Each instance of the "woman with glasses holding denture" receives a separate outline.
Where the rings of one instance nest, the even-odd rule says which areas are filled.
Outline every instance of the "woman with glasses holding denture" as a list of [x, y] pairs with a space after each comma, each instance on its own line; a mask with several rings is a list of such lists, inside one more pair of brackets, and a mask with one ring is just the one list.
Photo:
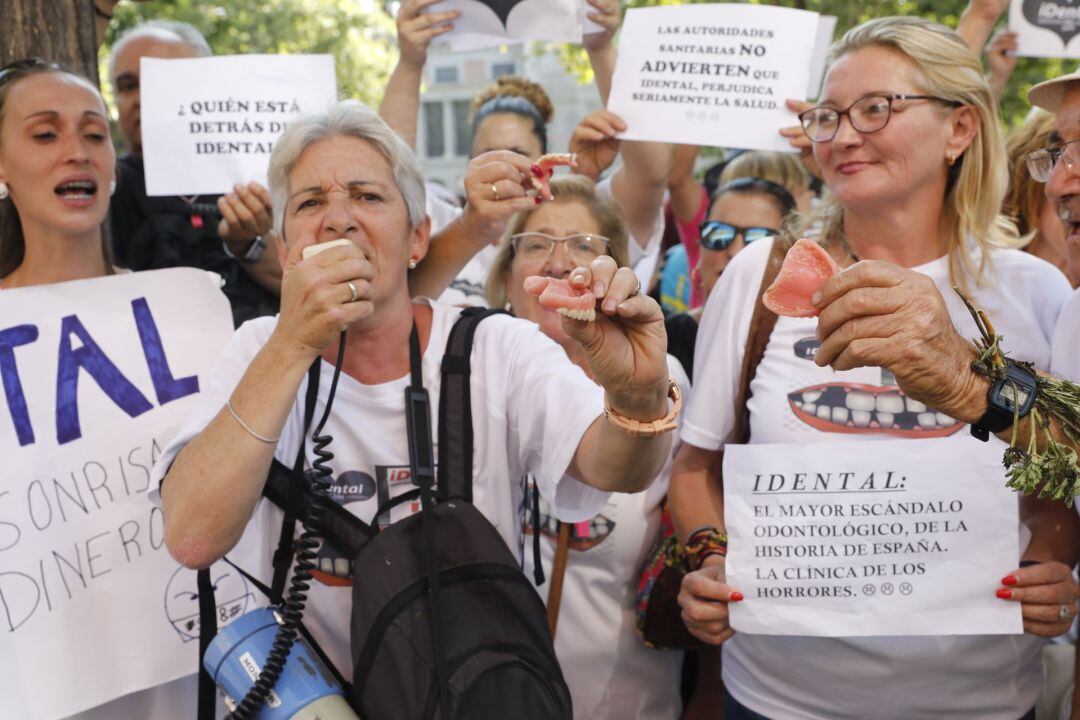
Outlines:
[[[675, 443], [670, 456], [653, 484], [644, 493], [612, 495], [599, 515], [570, 527], [569, 552], [555, 638], [555, 650], [572, 695], [575, 718], [594, 720], [675, 720], [681, 712], [680, 681], [683, 652], [647, 649], [635, 630], [637, 582], [650, 543], [657, 534]], [[616, 203], [597, 195], [594, 182], [578, 174], [551, 179], [552, 200], [514, 217], [496, 255], [486, 287], [489, 306], [504, 308], [519, 318], [534, 322], [591, 378], [596, 379], [581, 345], [572, 340], [564, 330], [562, 313], [542, 306], [537, 297], [524, 289], [525, 279], [534, 275], [564, 280], [575, 269], [607, 256], [621, 269], [630, 266], [629, 237], [624, 215]], [[549, 505], [541, 500], [540, 527], [535, 528], [531, 512], [522, 513], [522, 537], [540, 531], [544, 576], [550, 579], [536, 588], [546, 600], [549, 589], [559, 524]], [[677, 359], [667, 356], [669, 374], [679, 383], [685, 401], [691, 385]], [[519, 547], [528, 577], [532, 577], [533, 552]], [[598, 311], [591, 307], [563, 311], [571, 317], [583, 317]], [[532, 477], [520, 478], [527, 499]]]
[[[1014, 561], [969, 590], [994, 602], [1019, 604], [1025, 635], [1001, 636], [810, 637], [739, 633], [729, 625], [729, 604], [762, 603], [750, 587], [729, 586], [726, 574], [727, 534], [734, 509], [725, 510], [721, 456], [725, 443], [748, 441], [736, 435], [736, 416], [746, 417], [750, 443], [846, 443], [840, 452], [852, 460], [874, 457], [866, 443], [952, 436], [962, 452], [1001, 452], [966, 436], [969, 423], [944, 377], [970, 375], [974, 322], [952, 288], [957, 284], [990, 315], [1015, 358], [1048, 368], [1052, 328], [1071, 289], [1055, 267], [1017, 249], [1019, 238], [1000, 214], [1007, 183], [1005, 155], [994, 103], [979, 60], [952, 30], [917, 17], [875, 19], [850, 30], [834, 47], [819, 104], [801, 112], [798, 147], [810, 147], [831, 195], [785, 238], [754, 241], [728, 265], [706, 303], [695, 358], [698, 371], [670, 483], [670, 512], [681, 541], [694, 551], [678, 598], [688, 630], [702, 641], [722, 647], [725, 720], [894, 720], [950, 718], [965, 720], [1030, 720], [1041, 691], [1041, 638], [1064, 634], [1077, 612], [1077, 588], [1070, 570], [1076, 559], [1072, 510], [1024, 498], [1019, 551]], [[818, 242], [844, 271], [827, 279], [802, 313], [777, 318], [764, 344], [746, 399], [736, 401], [754, 311], [774, 243], [804, 236]], [[1004, 484], [1004, 475], [977, 480]], [[912, 448], [912, 468], [922, 462]]]

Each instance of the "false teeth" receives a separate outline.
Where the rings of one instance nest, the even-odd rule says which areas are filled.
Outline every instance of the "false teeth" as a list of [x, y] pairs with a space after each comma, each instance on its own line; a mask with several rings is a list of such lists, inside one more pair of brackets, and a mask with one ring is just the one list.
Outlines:
[[559, 314], [567, 316], [573, 319], [590, 322], [595, 321], [596, 317], [595, 309], [580, 310], [576, 310], [564, 308], [558, 308], [557, 311]]

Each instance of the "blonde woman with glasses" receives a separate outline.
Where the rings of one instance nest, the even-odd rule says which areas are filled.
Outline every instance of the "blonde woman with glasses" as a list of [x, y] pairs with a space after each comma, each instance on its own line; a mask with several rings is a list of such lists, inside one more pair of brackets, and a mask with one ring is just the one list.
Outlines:
[[[819, 318], [778, 318], [749, 390], [750, 443], [848, 442], [848, 457], [857, 458], [864, 440], [901, 442], [912, 435], [965, 437], [968, 423], [989, 424], [960, 405], [955, 378], [972, 378], [974, 323], [952, 287], [959, 284], [993, 318], [1015, 358], [1048, 368], [1052, 327], [1071, 289], [1057, 268], [1017, 249], [1016, 231], [999, 215], [1007, 181], [1004, 148], [990, 92], [979, 60], [950, 29], [921, 19], [893, 17], [870, 21], [849, 31], [834, 47], [819, 105], [803, 111], [798, 119], [832, 196], [795, 231], [815, 238], [844, 269], [814, 296]], [[738, 634], [728, 626], [728, 603], [743, 601], [744, 588], [728, 586], [725, 577], [726, 534], [719, 453], [734, 431], [735, 395], [752, 313], [773, 242], [761, 240], [739, 253], [721, 276], [705, 308], [695, 358], [698, 373], [669, 490], [673, 519], [683, 541], [700, 548], [696, 570], [686, 576], [679, 599], [688, 628], [702, 641], [722, 645], [727, 720], [882, 720], [945, 717], [972, 720], [1032, 719], [1041, 686], [1041, 638], [1064, 633], [1077, 610], [1077, 589], [1070, 573], [1078, 550], [1075, 513], [1067, 508], [1033, 502], [1024, 506], [1021, 552], [1013, 563], [985, 581], [990, 601], [1020, 603], [1026, 634], [1013, 636], [887, 637], [784, 637]], [[824, 384], [873, 386], [875, 397], [889, 400], [870, 412], [847, 406], [844, 393], [816, 398], [812, 414], [798, 409], [799, 394]], [[885, 411], [911, 401], [926, 403], [921, 413]], [[969, 437], [974, 451], [991, 452]], [[984, 482], [1004, 483], [1004, 474]]]

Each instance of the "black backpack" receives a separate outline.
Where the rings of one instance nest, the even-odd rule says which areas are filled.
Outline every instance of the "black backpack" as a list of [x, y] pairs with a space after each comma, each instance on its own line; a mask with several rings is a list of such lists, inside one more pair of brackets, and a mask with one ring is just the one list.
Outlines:
[[[473, 440], [470, 389], [470, 356], [477, 324], [498, 311], [465, 309], [450, 332], [441, 368], [438, 478], [436, 482], [428, 399], [421, 379], [419, 343], [415, 330], [410, 340], [412, 382], [405, 392], [413, 489], [383, 504], [370, 526], [333, 502], [314, 499], [302, 477], [303, 448], [293, 469], [275, 462], [264, 494], [285, 510], [286, 519], [274, 561], [275, 576], [270, 598], [279, 603], [292, 556], [295, 519], [304, 516], [306, 504], [318, 501], [324, 510], [319, 534], [353, 560], [354, 576], [351, 636], [353, 666], [350, 684], [338, 676], [359, 715], [366, 720], [572, 720], [571, 698], [555, 654], [544, 605], [500, 534], [472, 504]], [[419, 499], [422, 511], [380, 530], [378, 519], [399, 504]], [[305, 421], [309, 425], [314, 408], [313, 372], [310, 376]], [[531, 501], [535, 525], [539, 502], [534, 491]], [[539, 533], [534, 533], [534, 554], [539, 552]], [[538, 561], [536, 583], [544, 582]]]

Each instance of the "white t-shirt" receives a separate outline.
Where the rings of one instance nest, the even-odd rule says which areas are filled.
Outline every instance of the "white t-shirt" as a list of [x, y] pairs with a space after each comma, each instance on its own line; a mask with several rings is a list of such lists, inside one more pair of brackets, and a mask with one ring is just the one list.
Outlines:
[[[471, 401], [474, 438], [474, 504], [496, 528], [511, 549], [519, 547], [521, 486], [517, 479], [529, 471], [539, 479], [540, 494], [556, 508], [560, 518], [574, 523], [598, 514], [609, 496], [565, 474], [584, 432], [602, 412], [603, 391], [567, 359], [564, 351], [529, 322], [499, 315], [483, 321], [476, 332], [471, 358]], [[403, 390], [409, 383], [409, 375], [383, 384], [365, 385], [344, 374], [340, 377], [331, 415], [324, 431], [334, 439], [328, 449], [334, 453], [331, 495], [365, 522], [371, 522], [379, 502], [411, 489]], [[338, 668], [351, 669], [349, 646], [351, 579], [348, 561], [326, 546], [320, 551], [304, 622]], [[275, 327], [277, 319], [268, 317], [245, 322], [236, 332], [218, 362], [193, 414], [153, 471], [159, 481], [178, 452], [213, 419]], [[434, 302], [431, 335], [422, 360], [423, 381], [431, 400], [433, 431], [437, 437], [440, 367], [450, 329], [461, 311]], [[262, 543], [268, 560], [276, 547], [282, 512], [263, 498], [240, 543]], [[291, 467], [295, 460], [303, 424], [306, 378], [299, 388], [275, 452], [275, 459]], [[314, 422], [322, 416], [334, 366], [323, 362]], [[396, 521], [418, 508], [402, 505], [391, 516]], [[314, 458], [310, 441], [304, 446], [309, 467]]]
[[1054, 331], [1052, 343], [1052, 358], [1049, 372], [1056, 376], [1076, 382], [1080, 382], [1080, 290], [1076, 290], [1070, 297], [1062, 309], [1059, 319]]
[[[556, 653], [572, 696], [575, 719], [582, 720], [675, 720], [681, 714], [680, 678], [684, 653], [646, 648], [636, 629], [638, 581], [646, 555], [659, 531], [663, 500], [667, 492], [673, 458], [679, 444], [674, 442], [669, 458], [653, 484], [645, 491], [633, 494], [613, 494], [599, 515], [573, 526], [555, 640]], [[547, 504], [541, 501], [541, 556], [546, 582], [537, 588], [546, 605], [557, 540], [557, 522]], [[532, 508], [525, 505], [522, 524], [526, 535], [523, 551], [525, 574], [533, 580]], [[689, 398], [690, 382], [678, 360], [668, 355], [669, 371], [679, 384], [685, 402]]]
[[[867, 720], [962, 718], [972, 720], [1017, 720], [1035, 705], [1041, 686], [1041, 640], [1030, 636], [991, 636], [836, 638], [762, 636], [738, 633], [723, 645], [723, 676], [726, 687], [740, 703], [774, 720]], [[876, 367], [837, 372], [814, 365], [816, 319], [779, 318], [751, 387], [751, 443], [811, 442], [838, 439], [837, 432], [852, 443], [891, 436], [902, 439], [897, 430], [925, 427], [924, 436], [967, 432], [966, 427], [902, 395], [888, 372]], [[760, 240], [738, 254], [719, 279], [708, 300], [701, 323], [694, 366], [701, 369], [684, 421], [682, 440], [705, 449], [719, 449], [733, 430], [733, 407], [754, 302], [772, 243]], [[994, 251], [993, 268], [980, 289], [971, 284], [969, 298], [989, 314], [1012, 357], [1048, 368], [1052, 329], [1070, 290], [1062, 273], [1047, 263], [1018, 250]], [[944, 297], [950, 316], [963, 337], [977, 337], [976, 327], [949, 280], [947, 257], [912, 269], [931, 277]]]
[[[438, 297], [437, 302], [449, 305], [486, 307], [485, 285], [498, 250], [498, 246], [490, 245], [477, 252], [466, 264], [444, 292]], [[461, 215], [464, 210], [428, 193], [427, 200], [427, 212], [432, 221], [431, 231], [432, 235], [440, 231]]]
[[[629, 247], [630, 265], [634, 270], [644, 292], [648, 290], [659, 258], [665, 226], [663, 205], [661, 205], [647, 237], [639, 237], [631, 234], [629, 238]], [[596, 190], [597, 196], [609, 201], [617, 202], [613, 193], [612, 184], [614, 172], [596, 184]]]

